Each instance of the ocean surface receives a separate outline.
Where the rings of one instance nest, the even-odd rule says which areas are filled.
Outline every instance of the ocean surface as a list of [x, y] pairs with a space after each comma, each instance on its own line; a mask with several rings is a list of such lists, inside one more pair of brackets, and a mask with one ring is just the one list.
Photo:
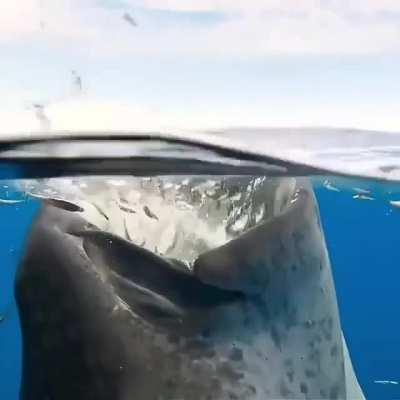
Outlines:
[[[313, 179], [332, 265], [340, 311], [342, 326], [357, 377], [367, 399], [400, 399], [400, 293], [399, 289], [400, 275], [399, 249], [400, 209], [389, 203], [393, 200], [400, 200], [400, 185], [363, 180], [358, 181], [332, 177]], [[0, 246], [2, 258], [0, 272], [0, 399], [18, 399], [21, 364], [21, 339], [18, 317], [13, 297], [13, 281], [15, 272], [22, 255], [31, 222], [39, 208], [39, 200], [31, 200], [14, 205], [0, 204], [1, 238]]]

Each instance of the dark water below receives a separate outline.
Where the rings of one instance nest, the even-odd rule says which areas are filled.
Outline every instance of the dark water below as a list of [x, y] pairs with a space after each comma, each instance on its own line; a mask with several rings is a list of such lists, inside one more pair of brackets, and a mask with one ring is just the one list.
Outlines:
[[[353, 199], [351, 194], [345, 191], [337, 192], [328, 190], [322, 186], [317, 186], [316, 190], [332, 264], [341, 315], [342, 325], [357, 376], [367, 399], [400, 399], [400, 384], [381, 384], [374, 381], [400, 381], [400, 297], [399, 293], [400, 267], [398, 252], [400, 248], [400, 209], [393, 209], [389, 204], [384, 184], [373, 188], [375, 201], [360, 201]], [[31, 221], [38, 209], [38, 202], [31, 201], [15, 206], [0, 206], [1, 236], [0, 248], [2, 257], [2, 265], [0, 271], [0, 313], [5, 318], [0, 324], [0, 399], [18, 399], [21, 359], [20, 336], [17, 313], [13, 299], [13, 283], [15, 268], [20, 259]], [[400, 200], [400, 187], [391, 194]]]

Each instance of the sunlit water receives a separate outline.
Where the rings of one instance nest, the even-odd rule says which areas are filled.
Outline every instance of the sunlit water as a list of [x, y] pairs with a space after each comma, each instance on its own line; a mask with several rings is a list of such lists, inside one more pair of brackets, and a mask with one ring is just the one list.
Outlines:
[[[273, 199], [264, 198], [258, 202], [223, 188], [217, 179], [207, 178], [193, 182], [177, 180], [118, 178], [104, 180], [83, 178], [70, 181], [61, 180], [10, 182], [2, 183], [0, 209], [2, 225], [1, 238], [1, 251], [3, 263], [0, 273], [0, 374], [2, 381], [0, 388], [0, 399], [17, 399], [20, 381], [21, 357], [20, 333], [17, 312], [13, 297], [13, 281], [16, 268], [22, 254], [30, 225], [40, 206], [40, 196], [63, 198], [81, 206], [88, 221], [104, 221], [102, 228], [121, 236], [157, 253], [185, 261], [190, 269], [190, 262], [201, 252], [226, 242], [268, 216], [266, 210], [274, 210]], [[400, 185], [366, 180], [353, 180], [334, 177], [312, 178], [319, 205], [334, 276], [342, 325], [356, 374], [367, 399], [400, 399], [400, 322], [398, 318], [400, 304], [399, 289], [400, 273], [398, 259], [400, 209], [396, 201], [400, 201]], [[263, 178], [253, 179], [247, 190], [250, 194], [252, 189], [263, 182]], [[214, 226], [204, 222], [209, 216]], [[139, 224], [146, 220], [146, 230]], [[145, 235], [139, 236], [135, 233], [144, 231]], [[271, 201], [267, 208], [261, 206]]]

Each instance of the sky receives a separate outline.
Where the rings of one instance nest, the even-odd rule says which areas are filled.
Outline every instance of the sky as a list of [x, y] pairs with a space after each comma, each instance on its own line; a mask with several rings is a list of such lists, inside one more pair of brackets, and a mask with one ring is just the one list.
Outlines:
[[325, 126], [400, 131], [400, 0], [85, 0], [15, 0], [0, 2], [0, 133], [31, 132], [42, 130], [158, 130], [222, 128], [227, 127]]

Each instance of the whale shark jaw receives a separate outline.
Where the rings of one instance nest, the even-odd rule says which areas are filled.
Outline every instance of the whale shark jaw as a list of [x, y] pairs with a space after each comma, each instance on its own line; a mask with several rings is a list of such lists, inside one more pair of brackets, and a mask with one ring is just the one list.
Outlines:
[[[195, 233], [191, 240], [175, 240], [175, 246], [169, 244], [163, 254], [130, 238], [154, 239], [153, 225], [161, 225], [168, 214], [168, 195], [157, 209], [154, 201], [141, 212], [129, 212], [138, 219], [136, 226], [145, 231], [117, 235], [104, 226], [105, 218], [91, 221], [54, 203], [46, 203], [32, 228], [27, 249], [16, 278], [16, 295], [23, 336], [23, 376], [21, 386], [21, 400], [56, 399], [195, 399], [241, 399], [346, 398], [345, 361], [334, 284], [316, 202], [309, 183], [301, 179], [283, 178], [263, 181], [258, 187], [254, 186], [249, 202], [263, 205], [264, 215], [250, 224], [232, 224], [219, 246], [202, 251]], [[248, 178], [244, 185], [242, 176], [239, 196], [243, 201], [245, 190], [256, 178]], [[207, 235], [218, 230], [215, 224], [207, 231], [203, 226], [201, 231]], [[219, 194], [211, 193], [214, 203], [222, 198]], [[227, 180], [226, 186], [238, 184], [235, 180]], [[203, 219], [216, 211], [211, 207]], [[105, 212], [109, 224], [111, 212]], [[216, 216], [225, 220], [223, 213]], [[179, 258], [170, 257], [181, 253]]]

